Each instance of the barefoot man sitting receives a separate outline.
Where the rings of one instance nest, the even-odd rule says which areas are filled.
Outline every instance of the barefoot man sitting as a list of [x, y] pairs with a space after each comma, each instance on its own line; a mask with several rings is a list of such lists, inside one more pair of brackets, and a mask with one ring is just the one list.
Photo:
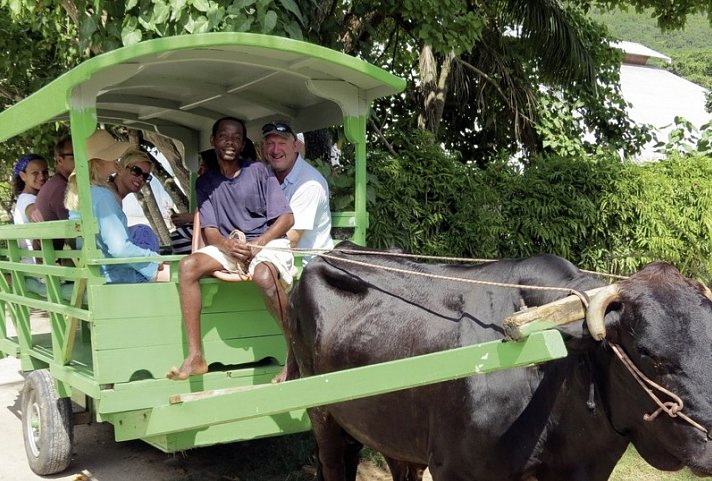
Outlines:
[[[179, 284], [181, 308], [188, 341], [188, 355], [179, 368], [172, 368], [166, 375], [169, 379], [184, 380], [191, 376], [208, 372], [208, 364], [203, 353], [201, 339], [200, 316], [202, 306], [199, 280], [215, 271], [224, 270], [238, 273], [247, 272], [261, 292], [268, 310], [284, 330], [286, 301], [285, 288], [291, 285], [293, 272], [293, 256], [287, 251], [260, 249], [259, 246], [289, 248], [289, 241], [286, 234], [294, 222], [293, 214], [277, 180], [262, 163], [249, 159], [241, 159], [240, 155], [246, 139], [246, 129], [243, 120], [225, 116], [214, 123], [210, 140], [216, 152], [219, 169], [210, 171], [198, 178], [196, 185], [200, 222], [206, 246], [181, 260], [179, 268]], [[242, 241], [232, 234], [236, 231], [242, 232], [246, 240]], [[291, 370], [289, 358], [283, 371]], [[286, 377], [281, 372], [278, 378]]]

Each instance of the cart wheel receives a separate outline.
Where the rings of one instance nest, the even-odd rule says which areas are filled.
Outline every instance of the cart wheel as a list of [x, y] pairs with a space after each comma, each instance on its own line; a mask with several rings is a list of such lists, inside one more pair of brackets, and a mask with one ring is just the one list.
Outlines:
[[71, 459], [73, 433], [71, 399], [67, 398], [59, 398], [51, 375], [47, 369], [32, 371], [25, 381], [22, 396], [22, 427], [25, 449], [29, 465], [33, 472], [39, 475], [47, 475], [61, 472], [69, 466]]

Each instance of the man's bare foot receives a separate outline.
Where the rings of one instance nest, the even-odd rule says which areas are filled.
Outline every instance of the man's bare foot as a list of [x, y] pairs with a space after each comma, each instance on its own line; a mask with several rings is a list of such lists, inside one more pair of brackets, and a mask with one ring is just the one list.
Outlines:
[[271, 383], [279, 383], [299, 378], [300, 374], [295, 362], [287, 362], [280, 372], [271, 380]]
[[285, 365], [281, 370], [270, 382], [274, 384], [283, 382], [287, 380], [288, 370], [287, 366]]
[[194, 375], [200, 375], [206, 373], [208, 370], [208, 366], [202, 354], [197, 354], [199, 355], [190, 356], [186, 358], [180, 368], [173, 367], [166, 373], [166, 377], [171, 380], [185, 380]]

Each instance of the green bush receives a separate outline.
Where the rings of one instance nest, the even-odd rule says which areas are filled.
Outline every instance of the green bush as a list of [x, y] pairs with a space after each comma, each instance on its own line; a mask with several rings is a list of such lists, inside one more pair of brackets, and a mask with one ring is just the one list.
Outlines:
[[669, 261], [688, 275], [707, 281], [712, 271], [710, 258], [712, 226], [712, 159], [706, 156], [672, 154], [660, 162], [641, 164], [621, 161], [616, 154], [599, 154], [587, 157], [543, 157], [524, 169], [515, 162], [495, 161], [484, 171], [445, 153], [425, 135], [414, 134], [406, 139], [396, 139], [393, 143], [399, 157], [376, 152], [369, 159], [369, 173], [377, 178], [375, 201], [369, 205], [370, 221], [367, 244], [374, 247], [400, 247], [413, 253], [488, 258], [523, 257], [545, 252], [561, 255], [583, 268], [628, 275], [653, 260]]
[[658, 162], [640, 165], [626, 164], [620, 175], [615, 180], [615, 188], [604, 197], [600, 212], [601, 224], [607, 226], [609, 231], [606, 248], [609, 256], [608, 269], [615, 272], [630, 272], [654, 260], [665, 260], [670, 262], [688, 275], [705, 281], [709, 280], [712, 267], [711, 253], [712, 225], [712, 163], [710, 157], [699, 155], [685, 155], [674, 154]]

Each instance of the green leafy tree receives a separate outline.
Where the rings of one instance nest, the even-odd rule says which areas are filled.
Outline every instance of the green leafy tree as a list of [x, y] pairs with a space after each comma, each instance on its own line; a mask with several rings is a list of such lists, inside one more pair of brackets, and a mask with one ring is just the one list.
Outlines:
[[[538, 102], [541, 83], [551, 86], [565, 102], [572, 94], [581, 96], [584, 127], [596, 135], [598, 143], [610, 141], [615, 149], [629, 141], [617, 138], [625, 128], [625, 121], [617, 122], [614, 129], [604, 119], [621, 118], [618, 99], [611, 100], [611, 83], [616, 81], [607, 74], [611, 55], [599, 48], [601, 35], [582, 19], [581, 12], [594, 7], [651, 7], [662, 28], [680, 28], [689, 14], [710, 10], [710, 5], [698, 0], [675, 6], [662, 2], [633, 0], [613, 1], [501, 0], [476, 4], [463, 0], [415, 0], [359, 1], [329, 0], [131, 0], [124, 2], [100, 0], [0, 0], [4, 22], [12, 24], [9, 38], [28, 30], [42, 40], [21, 51], [8, 46], [7, 59], [15, 59], [22, 51], [47, 72], [47, 79], [92, 55], [150, 38], [213, 31], [248, 31], [308, 39], [319, 44], [343, 49], [412, 79], [412, 84], [402, 102], [389, 105], [392, 110], [400, 106], [399, 118], [409, 122], [399, 128], [421, 127], [435, 134], [434, 140], [443, 140], [449, 148], [463, 152], [468, 159], [477, 153], [480, 164], [504, 146], [511, 151], [521, 143], [530, 154], [543, 150], [545, 141], [539, 133], [540, 114], [546, 107]], [[35, 77], [35, 85], [9, 81], [16, 98], [32, 91], [44, 78]]]
[[[590, 151], [599, 148], [621, 149], [631, 153], [647, 140], [647, 134], [627, 120], [624, 103], [617, 86], [620, 57], [607, 46], [605, 29], [586, 20], [584, 12], [600, 3], [508, 0], [474, 4], [465, 1], [375, 2], [320, 2], [306, 36], [320, 44], [340, 48], [383, 66], [408, 79], [410, 87], [402, 99], [384, 101], [385, 107], [379, 111], [379, 130], [388, 122], [404, 130], [423, 128], [435, 134], [432, 140], [442, 142], [448, 150], [460, 152], [463, 160], [476, 161], [482, 166], [503, 150], [513, 153], [523, 149], [526, 156], [551, 148], [551, 140], [586, 133], [593, 136], [593, 141], [580, 146]], [[656, 13], [666, 28], [677, 27], [686, 15], [710, 7], [701, 1], [675, 8], [663, 6]], [[552, 122], [550, 109], [557, 98], [559, 104], [578, 103], [580, 108], [570, 116], [568, 123]], [[608, 8], [627, 5], [640, 6], [642, 2], [608, 2]]]
[[707, 111], [712, 113], [712, 48], [690, 50], [682, 53], [675, 57], [671, 65], [667, 67], [674, 73], [691, 81], [707, 89], [705, 107]]
[[[0, 108], [4, 109], [17, 102], [63, 73], [78, 62], [76, 44], [77, 32], [71, 19], [67, 17], [65, 10], [58, 6], [53, 6], [48, 2], [33, 2], [33, 16], [17, 15], [24, 6], [21, 2], [0, 2], [0, 97]], [[36, 152], [51, 158], [53, 140], [66, 133], [66, 128], [58, 124], [43, 126], [20, 136], [10, 143], [0, 144], [0, 169], [3, 180], [10, 181], [9, 177], [16, 159], [27, 152]], [[12, 191], [8, 185], [3, 184], [4, 189], [0, 193], [0, 203], [4, 211], [9, 214], [11, 210], [13, 198]]]
[[[0, 30], [3, 34], [0, 42], [4, 55], [0, 59], [0, 105], [5, 108], [18, 101], [84, 60], [101, 53], [152, 38], [212, 31], [247, 31], [302, 38], [302, 16], [298, 5], [292, 0], [229, 1], [197, 0], [131, 0], [127, 2], [74, 0], [0, 0]], [[0, 157], [5, 160], [4, 171], [10, 171], [11, 165], [18, 156], [29, 151], [37, 151], [51, 157], [52, 142], [66, 131], [66, 127], [58, 124], [44, 127], [20, 136], [11, 143], [0, 145]], [[174, 143], [149, 132], [118, 130], [119, 135], [132, 138], [139, 144], [158, 147], [168, 159], [182, 185], [188, 185], [188, 175]], [[174, 184], [168, 176], [161, 179], [177, 206], [187, 206], [187, 197]], [[144, 207], [145, 212], [155, 226], [161, 221]], [[6, 209], [11, 205], [12, 199], [8, 194], [0, 200]]]

